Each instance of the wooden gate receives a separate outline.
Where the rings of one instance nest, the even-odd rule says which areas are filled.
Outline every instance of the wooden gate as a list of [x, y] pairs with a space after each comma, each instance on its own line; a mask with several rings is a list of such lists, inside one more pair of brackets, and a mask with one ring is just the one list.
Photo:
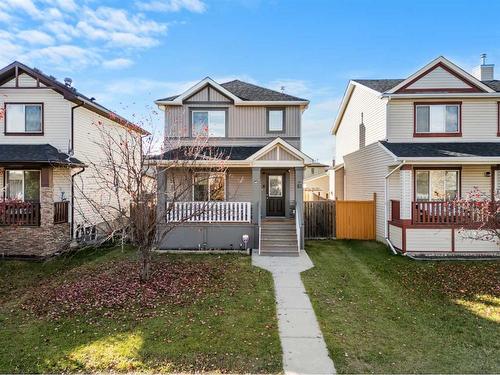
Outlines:
[[332, 238], [335, 237], [335, 214], [336, 206], [335, 201], [329, 200], [322, 201], [304, 201], [304, 230], [306, 239]]
[[336, 239], [350, 239], [373, 240], [376, 238], [376, 195], [374, 194], [373, 200], [367, 201], [356, 201], [352, 200], [346, 201], [336, 201]]

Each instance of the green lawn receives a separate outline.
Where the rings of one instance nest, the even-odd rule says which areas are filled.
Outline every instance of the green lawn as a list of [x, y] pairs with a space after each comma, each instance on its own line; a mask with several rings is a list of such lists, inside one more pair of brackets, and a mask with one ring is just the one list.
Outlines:
[[232, 372], [273, 373], [282, 371], [281, 350], [277, 328], [272, 278], [269, 273], [251, 266], [250, 257], [237, 255], [216, 256], [212, 255], [159, 255], [155, 257], [155, 275], [147, 286], [137, 284], [135, 254], [132, 250], [111, 249], [88, 252], [74, 256], [56, 259], [42, 263], [11, 261], [0, 261], [0, 373], [11, 373], [129, 371], [146, 372]]
[[309, 293], [331, 355], [338, 371], [344, 373], [500, 373], [500, 262], [483, 262], [433, 261], [417, 262], [404, 257], [391, 255], [385, 246], [375, 242], [353, 241], [311, 241], [305, 246], [316, 267], [302, 274], [303, 280]]

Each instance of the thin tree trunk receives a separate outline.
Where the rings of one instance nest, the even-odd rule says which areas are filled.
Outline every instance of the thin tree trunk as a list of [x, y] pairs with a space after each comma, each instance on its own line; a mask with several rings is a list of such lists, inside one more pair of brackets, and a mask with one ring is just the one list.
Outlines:
[[140, 274], [140, 278], [141, 282], [145, 282], [149, 281], [151, 274], [151, 250], [148, 248], [141, 248], [139, 249], [140, 255], [140, 263], [141, 267]]

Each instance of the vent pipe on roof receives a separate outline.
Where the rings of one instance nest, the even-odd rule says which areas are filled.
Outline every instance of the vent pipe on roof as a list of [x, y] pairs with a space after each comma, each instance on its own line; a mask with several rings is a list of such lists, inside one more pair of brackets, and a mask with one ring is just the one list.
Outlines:
[[65, 79], [64, 77], [64, 82], [67, 87], [71, 87], [72, 83], [73, 82], [71, 78], [67, 77]]
[[484, 53], [480, 55], [481, 61], [481, 65], [475, 68], [474, 73], [473, 75], [477, 78], [482, 81], [487, 81], [494, 80], [494, 64], [486, 64], [487, 55]]

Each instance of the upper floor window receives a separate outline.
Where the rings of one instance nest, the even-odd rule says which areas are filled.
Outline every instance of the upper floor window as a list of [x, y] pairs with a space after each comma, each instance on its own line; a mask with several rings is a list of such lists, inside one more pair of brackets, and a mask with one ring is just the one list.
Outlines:
[[448, 104], [415, 104], [415, 136], [430, 136], [443, 135], [447, 136], [460, 135], [460, 121], [460, 103], [452, 103]]
[[191, 114], [192, 118], [192, 136], [195, 137], [199, 136], [204, 137], [226, 137], [226, 111], [218, 109], [216, 110], [204, 110], [192, 110]]
[[284, 131], [285, 123], [285, 109], [281, 108], [271, 108], [267, 110], [267, 128], [268, 132], [282, 132]]
[[6, 103], [5, 108], [5, 134], [24, 134], [43, 133], [43, 105], [40, 103]]

